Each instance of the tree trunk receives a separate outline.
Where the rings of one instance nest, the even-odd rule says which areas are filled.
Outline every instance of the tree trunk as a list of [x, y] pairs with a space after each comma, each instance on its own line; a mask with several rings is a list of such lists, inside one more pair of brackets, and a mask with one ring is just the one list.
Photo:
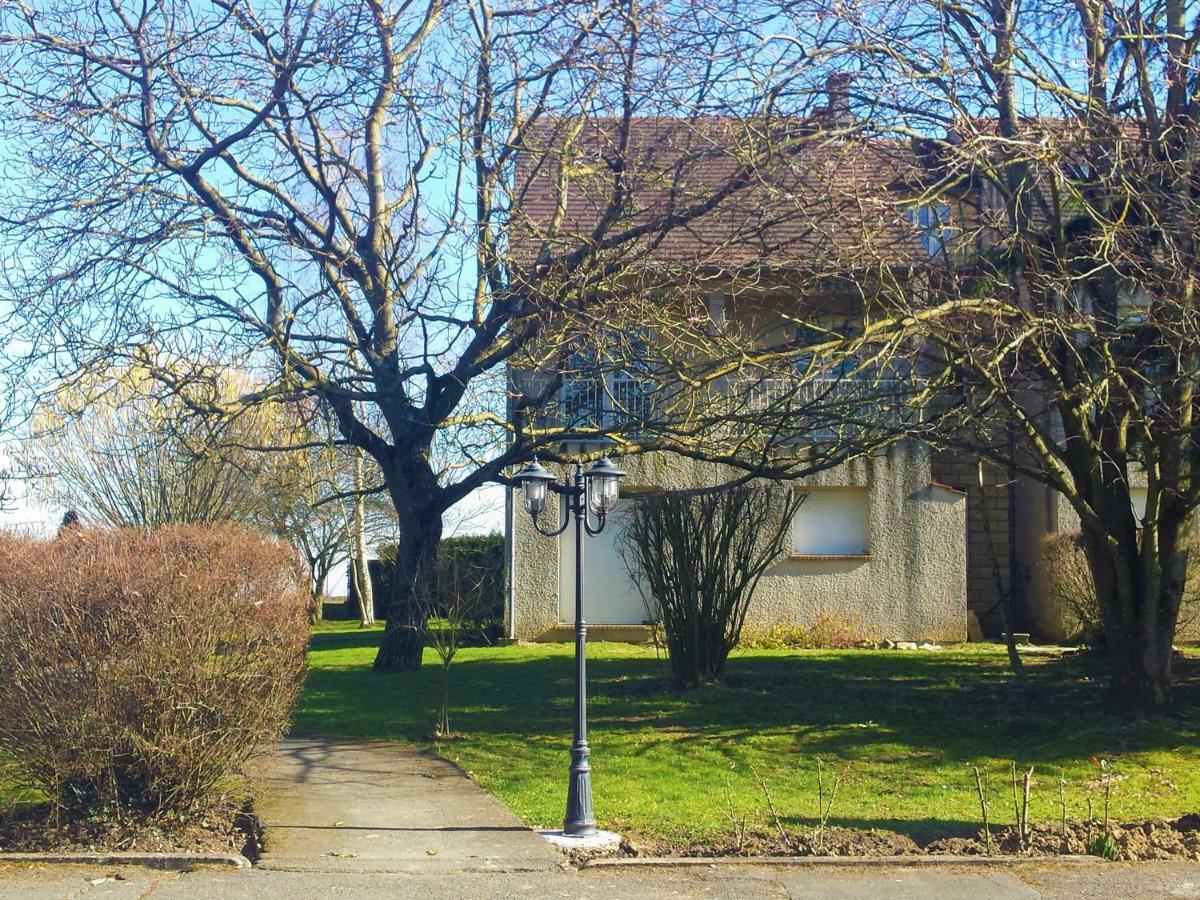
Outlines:
[[443, 659], [442, 670], [442, 691], [441, 708], [436, 729], [438, 735], [444, 737], [449, 737], [450, 733], [450, 729], [448, 717], [449, 681], [450, 663]]
[[350, 561], [350, 570], [354, 583], [355, 597], [357, 601], [360, 626], [367, 629], [375, 624], [373, 593], [370, 578], [370, 574], [365, 555], [360, 555], [356, 550]]
[[1111, 668], [1108, 701], [1111, 711], [1128, 714], [1149, 713], [1167, 708], [1172, 702], [1171, 662], [1172, 646], [1184, 584], [1187, 548], [1178, 544], [1178, 527], [1173, 534], [1164, 534], [1165, 528], [1146, 528], [1140, 551], [1128, 541], [1115, 540], [1106, 532], [1083, 528], [1083, 543], [1093, 578]]
[[367, 558], [366, 536], [363, 492], [363, 452], [358, 448], [354, 448], [354, 464], [353, 471], [355, 495], [353, 513], [353, 547], [352, 570], [354, 574], [360, 609], [360, 625], [365, 628], [372, 626], [375, 622], [373, 586], [371, 582]]
[[1172, 695], [1170, 672], [1170, 644], [1163, 646], [1155, 640], [1143, 641], [1123, 642], [1118, 648], [1110, 644], [1110, 657], [1113, 662], [1108, 701], [1109, 708], [1116, 713], [1148, 713], [1163, 710], [1171, 705]]
[[423, 635], [429, 607], [422, 597], [435, 586], [438, 545], [441, 537], [442, 525], [440, 512], [417, 516], [410, 511], [402, 523], [393, 576], [391, 580], [387, 620], [382, 641], [374, 665], [375, 671], [388, 672], [416, 671], [420, 668], [423, 644]]

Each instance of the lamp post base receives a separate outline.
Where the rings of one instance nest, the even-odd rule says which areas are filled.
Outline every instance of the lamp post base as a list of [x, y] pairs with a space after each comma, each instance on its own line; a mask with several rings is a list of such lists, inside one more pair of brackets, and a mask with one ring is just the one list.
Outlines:
[[619, 834], [608, 831], [597, 830], [587, 836], [570, 835], [558, 830], [539, 831], [542, 837], [557, 848], [568, 853], [577, 853], [584, 852], [590, 855], [605, 855], [617, 853], [620, 849], [622, 838]]
[[583, 838], [574, 834], [565, 834], [557, 832], [538, 832], [542, 837], [565, 853], [584, 853], [589, 857], [612, 856], [620, 850], [621, 836], [615, 832], [594, 832]]
[[564, 835], [578, 837], [586, 837], [597, 832], [594, 815], [591, 784], [591, 773], [588, 745], [580, 741], [572, 749], [566, 813], [563, 828]]

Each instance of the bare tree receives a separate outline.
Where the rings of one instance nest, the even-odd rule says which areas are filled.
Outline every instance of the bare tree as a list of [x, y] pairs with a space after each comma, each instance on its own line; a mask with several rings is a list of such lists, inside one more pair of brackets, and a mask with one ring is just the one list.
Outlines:
[[[300, 405], [248, 407], [235, 416], [204, 415], [213, 397], [235, 397], [245, 392], [251, 381], [236, 370], [210, 371], [203, 383], [193, 379], [183, 393], [168, 391], [147, 367], [133, 366], [83, 373], [59, 385], [31, 419], [19, 459], [20, 474], [41, 498], [81, 513], [91, 523], [150, 528], [171, 524], [237, 521], [289, 541], [305, 558], [316, 598], [322, 597], [329, 574], [350, 552], [358, 525], [365, 545], [369, 516], [348, 516], [341, 501], [345, 497], [362, 510], [373, 503], [360, 460], [357, 469], [350, 466], [351, 455], [335, 445], [326, 423]], [[299, 447], [278, 453], [261, 448]]]
[[350, 569], [360, 610], [360, 624], [365, 628], [374, 624], [375, 620], [373, 587], [367, 564], [367, 534], [364, 491], [365, 487], [363, 472], [364, 464], [362, 451], [358, 448], [352, 448], [353, 484], [352, 513], [347, 520], [347, 528], [351, 546]]
[[293, 545], [303, 556], [310, 573], [314, 595], [318, 600], [325, 595], [329, 575], [348, 558], [351, 546], [347, 529], [348, 520], [340, 500], [344, 492], [354, 493], [349, 479], [347, 452], [333, 445], [331, 437], [323, 444], [318, 431], [309, 431], [310, 446], [287, 452], [252, 450], [260, 459], [263, 469], [259, 482], [260, 495], [253, 511], [253, 520], [264, 530], [283, 538]]
[[491, 611], [491, 603], [498, 593], [496, 589], [501, 573], [490, 558], [459, 549], [439, 558], [438, 576], [432, 590], [422, 595], [425, 606], [423, 637], [439, 658], [442, 687], [439, 709], [433, 735], [441, 740], [454, 737], [449, 722], [450, 668], [459, 651], [471, 637], [486, 638], [486, 634], [472, 634], [480, 623]]
[[[904, 345], [926, 379], [931, 438], [1010, 468], [1025, 487], [1050, 486], [1079, 521], [1112, 662], [1111, 700], [1115, 708], [1141, 711], [1162, 708], [1171, 698], [1171, 653], [1200, 493], [1196, 384], [1200, 371], [1200, 320], [1196, 315], [1200, 110], [1200, 16], [1182, 0], [1140, 4], [930, 0], [906, 5], [903, 15], [879, 22], [857, 55], [853, 107], [871, 107], [873, 137], [910, 147], [911, 167], [886, 193], [865, 200], [890, 213], [898, 226], [857, 233], [852, 261], [870, 313], [858, 354]], [[1130, 492], [1138, 477], [1146, 479], [1146, 514], [1136, 517]]]
[[[86, 520], [118, 527], [152, 528], [164, 525], [238, 521], [247, 523], [258, 516], [264, 459], [232, 445], [263, 441], [261, 430], [270, 426], [252, 415], [230, 423], [193, 415], [181, 397], [164, 394], [144, 367], [121, 367], [80, 376], [73, 384], [61, 386], [33, 418], [20, 457], [20, 470], [38, 495], [65, 508], [78, 510]], [[217, 390], [240, 392], [243, 380], [234, 377]]]
[[[704, 247], [684, 266], [649, 265], [675, 233], [691, 232], [747, 188], [772, 184], [770, 170], [821, 137], [796, 124], [810, 109], [843, 24], [818, 2], [802, 25], [805, 44], [761, 41], [773, 13], [729, 4], [565, 0], [497, 7], [484, 0], [339, 0], [309, 5], [170, 0], [137, 9], [79, 0], [14, 0], [0, 9], [0, 104], [10, 175], [0, 226], [10, 264], [3, 269], [29, 335], [55, 335], [56, 355], [43, 354], [44, 364], [73, 366], [88, 355], [146, 357], [150, 344], [190, 358], [246, 359], [271, 381], [223, 407], [315, 397], [334, 412], [341, 441], [372, 457], [399, 522], [405, 580], [396, 582], [376, 668], [395, 671], [420, 665], [420, 610], [407, 599], [414, 584], [433, 577], [444, 512], [514, 463], [561, 439], [563, 429], [512, 426], [504, 407], [535, 410], [557, 387], [507, 397], [506, 363], [539, 364], [570, 351], [579, 317], [615, 325], [648, 282], [675, 287], [704, 277], [720, 248]], [[679, 125], [666, 139], [681, 152], [659, 155], [634, 126], [666, 115]], [[700, 289], [672, 317], [672, 328], [699, 334]], [[741, 347], [730, 365], [705, 364], [699, 384], [724, 377], [748, 357]], [[675, 428], [672, 444], [699, 455], [685, 428]], [[699, 434], [725, 439], [727, 432], [714, 416]], [[726, 137], [714, 143], [708, 124], [721, 121]], [[165, 384], [187, 383], [182, 373], [161, 372]], [[693, 406], [679, 398], [673, 416]], [[741, 459], [739, 445], [721, 454]]]

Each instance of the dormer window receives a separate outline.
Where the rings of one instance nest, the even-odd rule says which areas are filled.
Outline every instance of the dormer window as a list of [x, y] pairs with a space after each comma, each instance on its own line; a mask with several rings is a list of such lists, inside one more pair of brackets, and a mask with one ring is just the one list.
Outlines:
[[930, 257], [935, 257], [941, 254], [948, 246], [951, 235], [950, 220], [950, 206], [943, 202], [932, 202], [918, 205], [908, 210], [907, 217], [917, 230], [923, 247]]

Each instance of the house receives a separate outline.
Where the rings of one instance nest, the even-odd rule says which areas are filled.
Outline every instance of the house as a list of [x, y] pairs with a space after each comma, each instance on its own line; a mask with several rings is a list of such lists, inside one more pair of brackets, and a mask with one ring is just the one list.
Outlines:
[[[689, 124], [667, 119], [634, 120], [627, 136], [628, 158], [653, 161], [638, 171], [622, 171], [629, 184], [629, 222], [646, 221], [650, 211], [687, 206], [740, 177], [746, 186], [692, 226], [646, 237], [647, 264], [688, 275], [686, 290], [700, 293], [713, 336], [736, 326], [769, 346], [798, 340], [796, 318], [836, 331], [854, 330], [866, 303], [852, 269], [866, 258], [897, 272], [955, 251], [955, 223], [977, 215], [993, 200], [968, 178], [957, 191], [923, 201], [921, 186], [938, 159], [923, 143], [856, 137], [847, 130], [846, 81], [836, 75], [828, 81], [828, 105], [811, 119], [795, 123], [799, 164], [760, 172], [747, 165], [741, 123], [725, 120]], [[1003, 631], [1003, 600], [1013, 590], [1017, 628], [1051, 640], [1062, 636], [1061, 615], [1049, 604], [1039, 572], [1043, 537], [1070, 519], [1056, 495], [1044, 486], [960, 454], [937, 453], [913, 438], [774, 489], [803, 491], [807, 497], [794, 516], [788, 553], [762, 578], [748, 614], [748, 624], [811, 623], [821, 616], [833, 617], [877, 639], [954, 641]], [[518, 639], [555, 640], [572, 637], [574, 568], [573, 537], [545, 538], [510, 495], [505, 513], [510, 573], [507, 633]], [[589, 193], [587, 179], [564, 190], [563, 170], [605, 172], [615, 166], [609, 151], [617, 124], [598, 120], [542, 139], [561, 142], [562, 154], [541, 156], [517, 173], [523, 213], [530, 224], [554, 218], [585, 231], [599, 213], [602, 195]], [[649, 616], [636, 575], [629, 572], [622, 552], [624, 503], [602, 534], [585, 541], [587, 620], [596, 637], [639, 639], [647, 634]], [[640, 402], [636, 374], [618, 372], [589, 377], [583, 366], [573, 366], [555, 395], [560, 424], [628, 412]], [[706, 478], [702, 466], [657, 451], [620, 460], [629, 472], [622, 493], [693, 485]], [[843, 376], [835, 387], [869, 408], [881, 380]], [[530, 396], [546, 373], [513, 369], [510, 393]], [[581, 428], [560, 448], [566, 453], [596, 450], [605, 441]], [[817, 426], [805, 437], [814, 442], [837, 440]], [[529, 244], [529, 260], [545, 258], [527, 235], [515, 236]], [[552, 529], [562, 511], [551, 509], [543, 526]]]

